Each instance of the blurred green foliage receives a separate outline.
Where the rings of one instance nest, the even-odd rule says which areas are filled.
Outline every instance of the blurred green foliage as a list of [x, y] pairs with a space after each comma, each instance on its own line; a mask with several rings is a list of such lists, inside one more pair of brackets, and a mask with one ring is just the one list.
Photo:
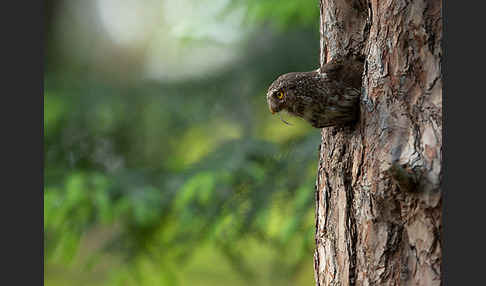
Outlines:
[[[44, 228], [46, 285], [246, 285], [251, 284], [309, 285], [314, 282], [312, 265], [314, 222], [313, 204], [319, 131], [297, 119], [291, 119], [293, 126], [287, 126], [268, 112], [264, 96], [267, 86], [282, 72], [316, 69], [318, 57], [318, 1], [248, 1], [248, 18], [261, 24], [243, 43], [241, 60], [230, 67], [195, 79], [172, 82], [129, 80], [121, 81], [84, 67], [71, 68], [56, 59], [47, 58], [48, 71], [45, 75], [44, 106]], [[279, 32], [264, 27], [270, 21], [287, 29]], [[55, 49], [56, 44], [48, 43], [48, 47]]]
[[285, 0], [284, 1], [280, 0], [232, 0], [234, 3], [246, 5], [247, 9], [246, 17], [249, 23], [254, 23], [258, 24], [265, 23], [269, 23], [285, 30], [291, 29], [297, 26], [300, 27], [316, 27], [319, 17], [319, 1], [313, 0], [301, 0], [297, 1]]

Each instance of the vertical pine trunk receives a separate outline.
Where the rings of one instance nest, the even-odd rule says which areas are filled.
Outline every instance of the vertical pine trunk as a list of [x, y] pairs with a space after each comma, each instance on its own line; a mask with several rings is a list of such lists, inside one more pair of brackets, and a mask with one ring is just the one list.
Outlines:
[[321, 65], [337, 57], [355, 55], [364, 58], [364, 69], [359, 122], [349, 128], [323, 128], [316, 187], [316, 239], [315, 264], [316, 285], [441, 285], [441, 217], [442, 105], [441, 47], [442, 29], [442, 4], [440, 0], [369, 0], [320, 0], [321, 18]]

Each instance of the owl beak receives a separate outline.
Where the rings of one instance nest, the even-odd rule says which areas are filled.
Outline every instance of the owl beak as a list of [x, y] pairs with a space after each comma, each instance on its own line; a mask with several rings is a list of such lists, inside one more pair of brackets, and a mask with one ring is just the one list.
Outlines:
[[269, 109], [272, 114], [273, 114], [277, 113], [272, 109], [272, 105], [269, 105]]
[[278, 108], [277, 107], [273, 102], [269, 101], [268, 104], [269, 111], [273, 114], [277, 113]]
[[269, 111], [273, 114], [277, 113], [278, 108], [277, 107], [271, 99], [271, 97], [268, 92], [267, 95], [267, 100]]

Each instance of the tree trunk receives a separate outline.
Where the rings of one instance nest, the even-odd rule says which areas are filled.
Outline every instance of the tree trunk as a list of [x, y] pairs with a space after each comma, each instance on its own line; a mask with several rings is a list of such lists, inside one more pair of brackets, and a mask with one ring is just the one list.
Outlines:
[[440, 187], [442, 153], [442, 78], [441, 73], [442, 3], [438, 0], [369, 0], [320, 0], [321, 18], [321, 65], [337, 57], [360, 56], [364, 59], [364, 68], [359, 121], [352, 126], [341, 128], [334, 127], [322, 129], [322, 142], [320, 146], [318, 173], [316, 185], [316, 234], [315, 269], [316, 285], [441, 285], [441, 209], [442, 193]]

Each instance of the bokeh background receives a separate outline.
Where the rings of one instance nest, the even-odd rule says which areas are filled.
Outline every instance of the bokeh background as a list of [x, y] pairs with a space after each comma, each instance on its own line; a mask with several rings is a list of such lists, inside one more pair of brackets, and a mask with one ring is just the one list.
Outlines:
[[293, 125], [286, 125], [268, 111], [265, 98], [266, 89], [277, 76], [286, 72], [311, 70], [318, 67], [319, 38], [318, 27], [318, 0], [47, 0], [46, 7], [44, 106], [44, 207], [45, 285], [313, 285], [314, 188], [320, 132], [298, 118], [283, 117]]

